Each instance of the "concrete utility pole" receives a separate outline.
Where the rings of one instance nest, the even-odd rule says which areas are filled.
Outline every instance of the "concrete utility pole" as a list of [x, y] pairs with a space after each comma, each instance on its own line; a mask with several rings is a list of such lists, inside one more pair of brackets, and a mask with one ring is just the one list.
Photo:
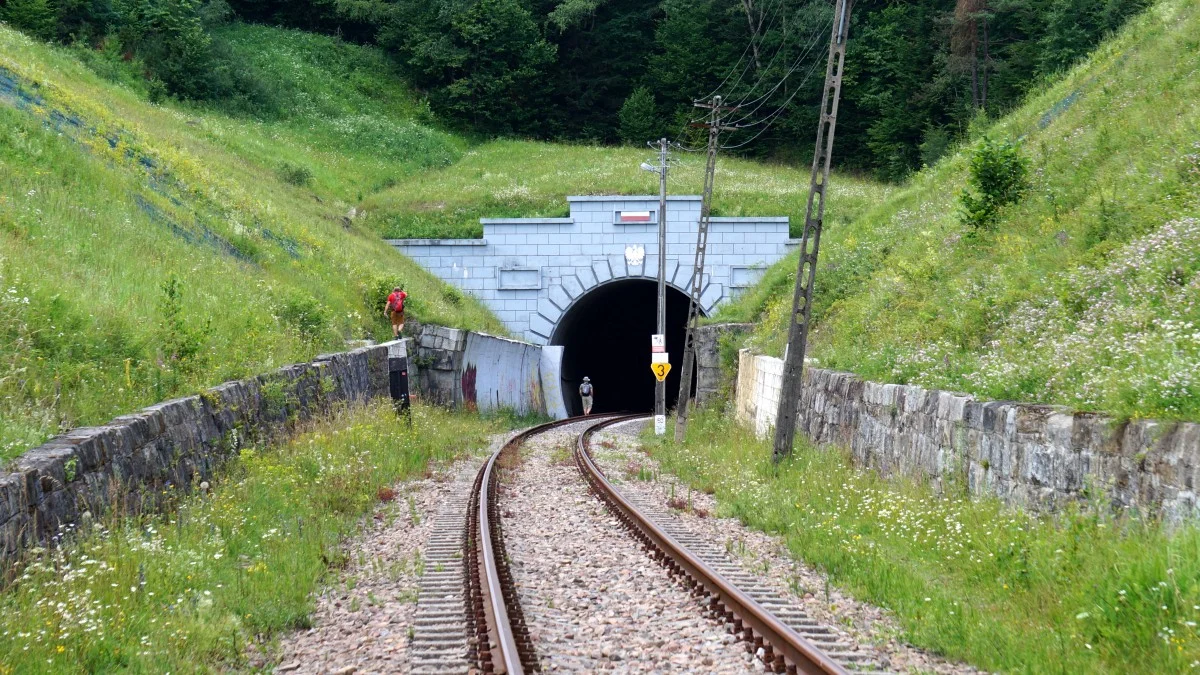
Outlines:
[[711, 103], [695, 103], [696, 107], [710, 109], [710, 120], [706, 123], [694, 123], [693, 126], [709, 129], [706, 170], [700, 217], [689, 307], [689, 313], [681, 372], [680, 392], [677, 403], [677, 421], [675, 431], [675, 442], [682, 442], [686, 433], [688, 410], [691, 393], [691, 383], [694, 364], [694, 339], [697, 326], [703, 285], [705, 258], [709, 226], [716, 157], [721, 131], [733, 131], [735, 127], [722, 126], [722, 115], [737, 108], [721, 106], [721, 96], [714, 96]]
[[[659, 212], [658, 245], [657, 334], [666, 337], [666, 280], [667, 238], [666, 234], [667, 222], [667, 179], [669, 162], [668, 151], [668, 140], [664, 137], [659, 140], [660, 152], [659, 174], [660, 182], [660, 201]], [[666, 396], [666, 381], [655, 380], [655, 427], [656, 435], [665, 434]]]
[[817, 134], [805, 223], [803, 232], [788, 341], [785, 353], [779, 405], [776, 420], [773, 457], [776, 462], [791, 454], [794, 440], [797, 410], [803, 383], [803, 369], [811, 317], [811, 308], [824, 210], [825, 190], [828, 183], [850, 18], [852, 0], [838, 0], [833, 25], [824, 91]]
[[[661, 138], [658, 142], [660, 156], [657, 168], [646, 163], [641, 164], [642, 169], [658, 173], [660, 185], [660, 200], [658, 218], [658, 262], [657, 315], [656, 333], [663, 341], [663, 345], [653, 345], [652, 350], [665, 349], [666, 317], [666, 283], [665, 279], [666, 269], [667, 243], [666, 231], [667, 223], [667, 178], [669, 163], [669, 144], [667, 138]], [[665, 431], [666, 399], [666, 388], [665, 379], [655, 379], [655, 435], [663, 435]]]

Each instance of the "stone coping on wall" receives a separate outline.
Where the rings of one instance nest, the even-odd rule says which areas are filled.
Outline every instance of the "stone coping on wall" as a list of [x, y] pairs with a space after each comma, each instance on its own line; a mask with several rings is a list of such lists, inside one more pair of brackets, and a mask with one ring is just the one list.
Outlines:
[[481, 238], [477, 239], [437, 239], [419, 238], [417, 239], [386, 239], [385, 242], [393, 246], [487, 246], [487, 241]]
[[524, 218], [481, 218], [480, 223], [485, 225], [504, 224], [522, 225], [539, 224], [563, 224], [567, 225], [574, 224], [574, 219], [570, 217], [528, 217]]
[[0, 473], [0, 563], [14, 560], [29, 546], [54, 544], [87, 513], [96, 515], [113, 508], [134, 512], [155, 504], [155, 496], [166, 490], [187, 490], [197, 481], [209, 478], [217, 467], [249, 438], [270, 438], [284, 429], [289, 421], [307, 419], [328, 409], [334, 402], [362, 402], [389, 394], [389, 359], [407, 354], [402, 340], [317, 357], [311, 362], [286, 366], [264, 375], [220, 384], [203, 392], [155, 404], [97, 426], [77, 428], [64, 433], [14, 459]]
[[[850, 373], [806, 367], [796, 429], [815, 443], [836, 445], [848, 449], [857, 464], [888, 474], [898, 473], [929, 480], [937, 487], [963, 486], [973, 495], [993, 495], [1008, 504], [1039, 510], [1053, 510], [1068, 502], [1099, 497], [1116, 509], [1127, 509], [1156, 515], [1173, 522], [1198, 514], [1196, 490], [1200, 477], [1200, 423], [1147, 420], [1118, 420], [1099, 413], [1074, 411], [1060, 406], [980, 400], [968, 395], [913, 386], [870, 382]], [[783, 361], [744, 350], [740, 351], [735, 410], [739, 421], [751, 425], [759, 435], [769, 434], [776, 418]]]
[[713, 223], [789, 223], [791, 219], [787, 216], [772, 216], [754, 217], [732, 216], [711, 216], [709, 220]]
[[[627, 201], [634, 202], [649, 201], [658, 202], [660, 199], [659, 195], [576, 195], [566, 197], [567, 202], [598, 202]], [[702, 196], [698, 195], [667, 195], [667, 202], [697, 202], [702, 201]]]

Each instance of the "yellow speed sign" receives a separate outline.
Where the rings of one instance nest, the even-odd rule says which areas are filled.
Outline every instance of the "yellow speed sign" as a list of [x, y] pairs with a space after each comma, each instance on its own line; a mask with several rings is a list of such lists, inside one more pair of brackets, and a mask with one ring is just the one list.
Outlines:
[[671, 363], [655, 363], [651, 365], [651, 369], [658, 381], [664, 381], [671, 369]]

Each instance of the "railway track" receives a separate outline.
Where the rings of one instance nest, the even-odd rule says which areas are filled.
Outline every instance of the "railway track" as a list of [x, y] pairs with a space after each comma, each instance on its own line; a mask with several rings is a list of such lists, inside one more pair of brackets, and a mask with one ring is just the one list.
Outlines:
[[688, 533], [668, 526], [669, 517], [658, 507], [628, 498], [606, 476], [591, 456], [590, 438], [603, 428], [645, 416], [628, 416], [603, 421], [591, 426], [578, 437], [574, 455], [576, 463], [593, 492], [604, 502], [631, 534], [643, 544], [651, 556], [663, 564], [677, 580], [687, 586], [713, 616], [726, 622], [734, 633], [756, 652], [768, 669], [778, 673], [830, 674], [848, 672], [842, 662], [854, 668], [873, 670], [874, 663], [859, 662], [852, 653], [830, 654], [823, 646], [838, 648], [840, 644], [828, 640], [828, 631], [766, 589], [759, 587], [753, 578], [704, 550], [708, 546]]
[[[873, 664], [856, 661], [853, 654], [833, 652], [843, 646], [829, 638], [828, 631], [756, 585], [752, 577], [701, 553], [704, 546], [684, 533], [664, 525], [666, 518], [651, 505], [639, 504], [623, 495], [607, 478], [590, 455], [590, 437], [605, 427], [645, 417], [637, 415], [599, 417], [577, 437], [574, 459], [588, 485], [632, 535], [643, 544], [651, 557], [661, 562], [678, 581], [688, 587], [715, 619], [721, 620], [756, 653], [769, 670], [779, 673], [847, 673], [844, 663], [857, 670], [874, 670]], [[573, 418], [534, 427], [514, 436], [486, 460], [476, 477], [470, 494], [465, 528], [461, 530], [463, 594], [466, 611], [468, 662], [481, 672], [515, 674], [540, 671], [537, 650], [531, 641], [505, 554], [500, 505], [500, 472], [514, 461], [522, 444], [535, 435], [584, 420]]]

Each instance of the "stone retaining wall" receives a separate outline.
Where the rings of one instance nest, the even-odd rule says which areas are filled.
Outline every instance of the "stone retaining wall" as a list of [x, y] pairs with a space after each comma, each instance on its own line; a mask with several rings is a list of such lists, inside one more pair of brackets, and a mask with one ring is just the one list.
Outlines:
[[699, 326], [695, 335], [696, 401], [702, 404], [720, 394], [726, 373], [722, 369], [720, 349], [721, 339], [727, 336], [736, 337], [751, 332], [755, 325], [744, 323], [724, 323]]
[[[1116, 508], [1140, 509], [1174, 522], [1197, 515], [1196, 485], [1200, 478], [1200, 424], [1141, 420], [1119, 422], [1099, 414], [1074, 412], [1060, 407], [997, 401], [979, 401], [970, 396], [912, 386], [867, 382], [850, 373], [807, 368], [796, 428], [814, 442], [848, 448], [857, 464], [888, 474], [898, 473], [928, 479], [939, 489], [951, 484], [964, 485], [972, 495], [995, 495], [1008, 504], [1046, 511], [1095, 490]], [[776, 419], [782, 370], [782, 360], [741, 350], [737, 380], [736, 416], [762, 436], [770, 433]]]
[[209, 476], [248, 437], [272, 436], [290, 420], [302, 420], [327, 409], [334, 402], [362, 402], [389, 394], [389, 356], [404, 356], [403, 341], [321, 356], [310, 363], [293, 365], [254, 378], [224, 383], [203, 393], [153, 405], [135, 413], [118, 417], [104, 426], [77, 428], [23, 454], [0, 473], [0, 562], [9, 563], [29, 546], [52, 544], [87, 512], [98, 514], [113, 508], [137, 510], [152, 504], [154, 497], [171, 488], [186, 489]]

